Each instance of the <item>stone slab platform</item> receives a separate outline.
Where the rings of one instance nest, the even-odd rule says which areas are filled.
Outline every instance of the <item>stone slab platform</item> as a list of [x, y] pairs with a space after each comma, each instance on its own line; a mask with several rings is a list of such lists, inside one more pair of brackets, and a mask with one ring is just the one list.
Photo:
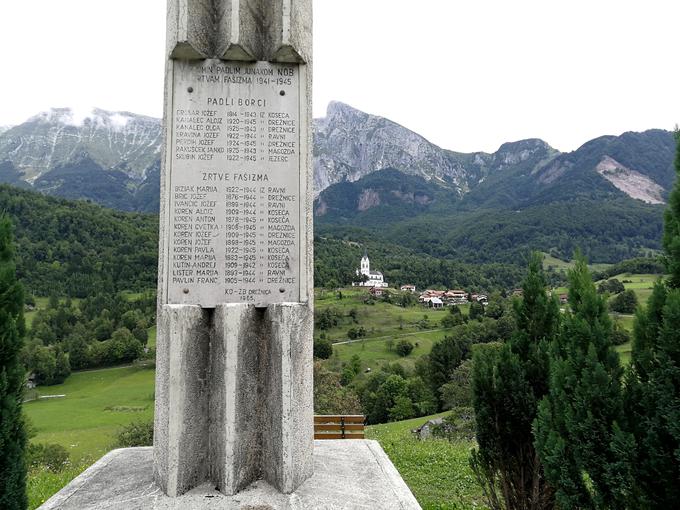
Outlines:
[[420, 506], [379, 444], [371, 440], [322, 440], [314, 443], [314, 475], [290, 495], [282, 494], [264, 481], [258, 481], [233, 497], [224, 496], [210, 484], [205, 484], [177, 498], [166, 497], [153, 480], [152, 447], [118, 449], [108, 453], [40, 507], [38, 510], [257, 510], [338, 510], [342, 509], [389, 510], [417, 510]]

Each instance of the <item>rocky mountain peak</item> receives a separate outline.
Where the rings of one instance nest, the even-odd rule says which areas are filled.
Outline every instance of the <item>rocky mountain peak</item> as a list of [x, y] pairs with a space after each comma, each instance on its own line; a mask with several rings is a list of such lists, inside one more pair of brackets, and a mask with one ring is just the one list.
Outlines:
[[540, 158], [560, 153], [547, 143], [541, 139], [533, 138], [512, 142], [503, 143], [494, 155], [494, 160], [501, 165], [516, 165], [537, 156]]
[[36, 115], [19, 125], [0, 133], [0, 159], [11, 161], [15, 167], [24, 173], [28, 181], [32, 182], [59, 164], [69, 162], [82, 153], [87, 153], [93, 161], [105, 169], [125, 164], [131, 178], [137, 180], [143, 179], [145, 170], [160, 156], [161, 134], [161, 120], [127, 112], [114, 112], [96, 108], [79, 109], [69, 108], [53, 108]]
[[341, 102], [331, 102], [328, 107], [326, 117], [315, 120], [314, 160], [315, 168], [315, 190], [317, 194], [334, 183], [345, 181], [353, 182], [373, 172], [388, 168], [394, 168], [407, 174], [419, 176], [428, 180], [434, 179], [462, 194], [468, 186], [464, 170], [456, 161], [452, 160], [448, 152], [435, 145], [420, 135], [396, 123], [382, 117], [365, 113]]

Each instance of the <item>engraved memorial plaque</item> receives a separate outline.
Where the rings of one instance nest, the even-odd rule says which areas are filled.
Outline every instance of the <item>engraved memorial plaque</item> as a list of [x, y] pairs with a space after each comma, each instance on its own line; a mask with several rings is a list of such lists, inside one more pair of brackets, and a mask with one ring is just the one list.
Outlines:
[[206, 60], [177, 62], [174, 67], [174, 91], [172, 99], [172, 117], [167, 124], [171, 154], [165, 157], [170, 167], [165, 192], [169, 223], [165, 257], [167, 299], [170, 304], [194, 304], [210, 308], [220, 303], [246, 303], [261, 304], [300, 301], [300, 189], [301, 185], [300, 156], [300, 111], [299, 70], [297, 65], [275, 64], [265, 62], [249, 63]]

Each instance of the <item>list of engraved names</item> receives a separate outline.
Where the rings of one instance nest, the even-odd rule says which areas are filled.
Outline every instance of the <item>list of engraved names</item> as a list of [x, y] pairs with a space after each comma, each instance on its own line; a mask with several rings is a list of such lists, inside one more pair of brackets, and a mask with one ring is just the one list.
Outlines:
[[171, 148], [171, 168], [169, 181], [169, 237], [167, 263], [168, 302], [213, 306], [220, 303], [239, 302], [260, 304], [299, 300], [300, 157], [299, 78], [297, 66], [259, 62], [254, 64], [206, 61], [197, 63], [177, 62], [175, 70]]

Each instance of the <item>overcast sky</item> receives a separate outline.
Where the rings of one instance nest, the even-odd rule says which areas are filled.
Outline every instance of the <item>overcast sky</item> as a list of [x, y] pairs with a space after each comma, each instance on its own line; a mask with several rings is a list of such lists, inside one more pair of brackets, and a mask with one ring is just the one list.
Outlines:
[[[539, 137], [566, 152], [597, 136], [653, 128], [671, 129], [680, 121], [679, 2], [674, 0], [417, 0], [314, 0], [314, 116], [323, 116], [329, 100], [339, 100], [367, 112], [385, 116], [417, 132], [442, 147], [460, 151], [495, 151], [502, 142]], [[83, 110], [91, 106], [159, 116], [162, 110], [163, 54], [166, 0], [25, 0], [0, 3], [0, 125], [17, 124], [36, 113], [51, 107], [73, 106]]]

